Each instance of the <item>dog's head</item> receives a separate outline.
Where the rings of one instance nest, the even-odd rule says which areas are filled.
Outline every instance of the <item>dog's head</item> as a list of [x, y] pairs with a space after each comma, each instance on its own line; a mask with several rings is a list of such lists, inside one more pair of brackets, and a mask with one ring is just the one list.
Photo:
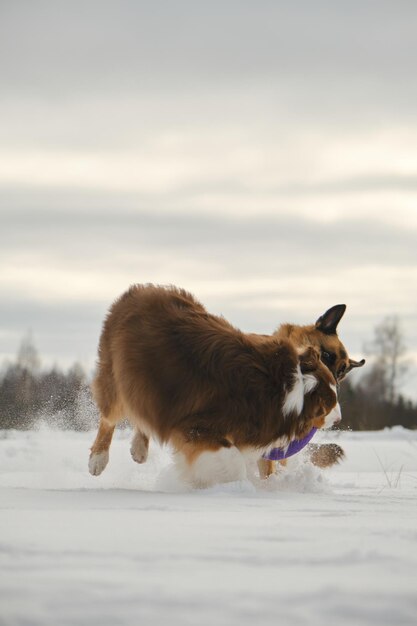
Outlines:
[[340, 304], [332, 307], [319, 317], [315, 324], [306, 326], [302, 326], [287, 324], [282, 326], [277, 330], [276, 335], [283, 338], [285, 337], [291, 340], [297, 348], [303, 350], [313, 346], [318, 352], [322, 361], [329, 369], [338, 383], [354, 368], [364, 366], [365, 360], [363, 359], [359, 362], [349, 358], [347, 351], [337, 334], [337, 327], [346, 309], [346, 305]]
[[320, 353], [320, 357], [323, 362], [330, 370], [335, 377], [338, 383], [354, 368], [361, 367], [365, 364], [365, 358], [358, 362], [348, 357], [347, 351], [337, 335], [337, 327], [346, 309], [346, 305], [340, 304], [332, 307], [319, 317], [314, 326], [314, 330], [310, 335], [312, 339], [312, 345], [318, 349]]
[[294, 421], [294, 438], [302, 438], [313, 428], [329, 428], [341, 420], [341, 411], [338, 399], [336, 379], [328, 367], [324, 365], [317, 350], [312, 346], [299, 355], [299, 364], [301, 373], [303, 400], [301, 409], [297, 417]]

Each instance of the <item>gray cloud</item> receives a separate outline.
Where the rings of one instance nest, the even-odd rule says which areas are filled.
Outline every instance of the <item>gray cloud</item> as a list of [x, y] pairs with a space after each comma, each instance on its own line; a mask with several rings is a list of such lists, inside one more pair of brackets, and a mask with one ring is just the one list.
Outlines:
[[211, 75], [218, 81], [222, 76], [268, 72], [302, 72], [307, 75], [309, 69], [347, 71], [353, 67], [358, 73], [368, 72], [397, 75], [411, 69], [414, 63], [415, 40], [414, 22], [417, 10], [414, 2], [351, 2], [347, 7], [327, 0], [312, 4], [307, 1], [294, 3], [264, 1], [257, 3], [234, 0], [225, 3], [217, 0], [205, 4], [181, 0], [174, 3], [158, 0], [152, 3], [134, 1], [106, 2], [96, 0], [92, 2], [52, 3], [2, 3], [2, 44], [10, 59], [19, 73], [8, 72], [9, 84], [30, 87], [42, 86], [43, 94], [54, 87], [54, 82], [69, 89], [81, 87], [85, 90], [103, 83], [141, 89], [141, 79], [170, 75], [174, 78], [186, 74], [201, 76], [202, 81]]
[[234, 275], [243, 273], [247, 276], [270, 275], [277, 271], [310, 273], [330, 267], [344, 268], [374, 264], [391, 267], [417, 264], [416, 233], [407, 226], [394, 226], [374, 221], [344, 219], [328, 223], [319, 223], [313, 220], [284, 216], [268, 217], [224, 217], [203, 215], [169, 214], [141, 209], [126, 211], [116, 209], [112, 212], [60, 210], [18, 210], [2, 211], [1, 257], [5, 258], [12, 252], [33, 255], [41, 251], [47, 257], [77, 266], [104, 267], [113, 266], [125, 258], [130, 262], [145, 255], [156, 258], [160, 252], [191, 261], [195, 258], [206, 259], [208, 263], [227, 262], [225, 272]]
[[139, 1], [104, 2], [100, 1], [60, 3], [46, 0], [32, 3], [2, 3], [0, 17], [0, 60], [3, 86], [8, 98], [33, 96], [57, 106], [96, 95], [107, 100], [134, 97], [139, 111], [151, 93], [159, 99], [168, 97], [177, 110], [177, 100], [201, 94], [196, 114], [216, 109], [216, 100], [228, 93], [235, 101], [229, 113], [223, 105], [223, 115], [231, 120], [241, 112], [240, 99], [249, 110], [256, 91], [260, 99], [254, 108], [260, 115], [265, 106], [270, 116], [274, 110], [296, 119], [324, 117], [329, 125], [342, 115], [357, 123], [372, 116], [375, 124], [384, 123], [380, 115], [389, 109], [392, 115], [415, 115], [417, 46], [414, 27], [417, 16], [417, 7], [413, 1], [335, 3], [330, 1], [289, 3], [264, 0], [258, 3], [242, 1], [199, 3], [191, 0], [143, 2]]

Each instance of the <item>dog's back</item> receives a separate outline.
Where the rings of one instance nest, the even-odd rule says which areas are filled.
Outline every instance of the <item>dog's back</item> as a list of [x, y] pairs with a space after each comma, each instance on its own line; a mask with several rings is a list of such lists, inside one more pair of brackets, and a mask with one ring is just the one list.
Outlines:
[[[263, 342], [253, 341], [222, 318], [210, 314], [188, 293], [175, 287], [165, 288], [138, 285], [131, 288], [113, 305], [105, 322], [99, 348], [99, 367], [94, 385], [95, 399], [103, 415], [111, 416], [122, 413], [146, 432], [152, 432], [160, 441], [167, 441], [173, 429], [195, 429], [197, 420], [200, 428], [224, 433], [228, 428], [236, 433], [244, 430], [246, 417], [272, 408], [268, 396], [274, 383], [273, 402], [282, 404], [285, 390], [291, 387], [298, 360], [296, 352], [288, 342], [271, 338]], [[259, 438], [269, 440], [271, 435], [266, 432]]]

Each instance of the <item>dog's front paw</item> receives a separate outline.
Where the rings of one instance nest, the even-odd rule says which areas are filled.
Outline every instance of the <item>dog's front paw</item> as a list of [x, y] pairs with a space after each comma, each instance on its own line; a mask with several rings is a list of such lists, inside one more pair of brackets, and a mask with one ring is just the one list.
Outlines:
[[89, 460], [89, 471], [93, 476], [97, 476], [101, 474], [105, 468], [108, 462], [109, 458], [109, 451], [104, 451], [99, 453], [91, 453]]
[[327, 444], [310, 444], [308, 447], [308, 451], [311, 462], [315, 465], [321, 468], [326, 468], [339, 463], [346, 457], [344, 451], [338, 444], [332, 443]]

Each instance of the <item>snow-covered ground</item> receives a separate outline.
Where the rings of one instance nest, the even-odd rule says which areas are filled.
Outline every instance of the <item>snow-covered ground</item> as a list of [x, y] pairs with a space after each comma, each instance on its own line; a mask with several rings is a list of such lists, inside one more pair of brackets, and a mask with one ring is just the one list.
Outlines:
[[174, 474], [169, 452], [153, 445], [148, 463], [140, 467], [129, 459], [129, 432], [119, 430], [112, 446], [109, 466], [99, 478], [90, 477], [87, 470], [88, 451], [95, 433], [72, 433], [41, 428], [32, 432], [0, 432], [0, 624], [9, 626], [136, 625], [214, 625], [351, 625], [372, 624], [392, 626], [417, 624], [417, 433], [398, 429], [376, 433], [320, 433], [314, 441], [338, 441], [348, 456], [340, 466], [323, 472], [295, 456], [286, 470], [266, 482], [242, 482], [192, 492], [181, 487]]

